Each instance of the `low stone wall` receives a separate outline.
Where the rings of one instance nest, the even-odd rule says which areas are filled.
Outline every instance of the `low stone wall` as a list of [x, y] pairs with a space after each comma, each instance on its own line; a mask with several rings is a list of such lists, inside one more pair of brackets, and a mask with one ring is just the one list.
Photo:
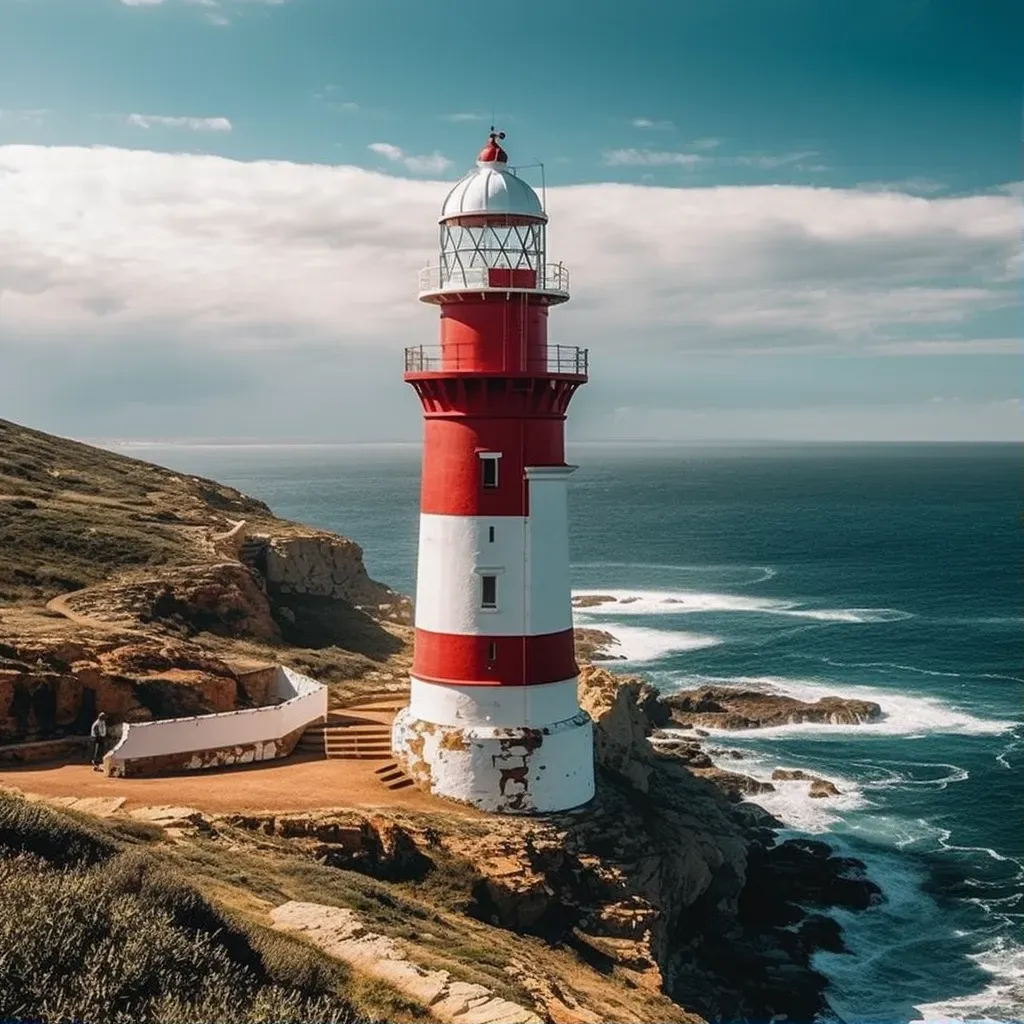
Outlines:
[[291, 753], [305, 728], [313, 722], [326, 717], [328, 709], [327, 688], [314, 680], [280, 666], [276, 670], [271, 697], [279, 703], [268, 706], [231, 712], [126, 725], [119, 743], [103, 760], [106, 775], [125, 777], [244, 764], [283, 757]]
[[32, 742], [0, 746], [0, 765], [19, 764], [44, 762], [71, 755], [80, 756], [84, 762], [87, 758], [87, 754], [90, 741], [88, 736], [72, 736]]

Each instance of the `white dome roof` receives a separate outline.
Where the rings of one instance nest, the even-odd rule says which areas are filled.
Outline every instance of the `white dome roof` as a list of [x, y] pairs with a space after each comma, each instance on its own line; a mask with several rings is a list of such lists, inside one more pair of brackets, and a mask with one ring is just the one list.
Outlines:
[[524, 181], [516, 176], [501, 162], [478, 161], [477, 168], [466, 175], [451, 189], [442, 206], [440, 220], [463, 215], [480, 214], [511, 214], [546, 219], [541, 201], [533, 189]]

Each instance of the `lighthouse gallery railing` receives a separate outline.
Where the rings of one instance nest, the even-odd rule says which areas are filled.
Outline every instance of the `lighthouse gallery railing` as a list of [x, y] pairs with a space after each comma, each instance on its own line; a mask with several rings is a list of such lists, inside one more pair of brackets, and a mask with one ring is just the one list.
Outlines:
[[554, 292], [567, 295], [569, 291], [569, 269], [562, 263], [545, 264], [535, 276], [533, 283], [528, 285], [506, 283], [494, 285], [492, 271], [519, 273], [523, 269], [510, 266], [464, 266], [457, 261], [445, 265], [430, 265], [420, 270], [418, 288], [420, 293], [474, 289], [501, 291], [506, 289]]
[[[405, 373], [454, 371], [500, 373], [553, 374], [580, 376], [588, 376], [588, 350], [574, 346], [549, 345], [545, 355], [531, 358], [503, 360], [500, 366], [491, 366], [477, 345], [456, 345], [414, 346], [405, 348]], [[481, 370], [482, 361], [487, 367], [486, 371]]]

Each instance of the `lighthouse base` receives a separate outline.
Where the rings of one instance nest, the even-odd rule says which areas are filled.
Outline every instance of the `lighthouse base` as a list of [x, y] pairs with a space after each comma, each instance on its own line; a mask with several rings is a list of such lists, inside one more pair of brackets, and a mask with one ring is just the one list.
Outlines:
[[397, 713], [392, 729], [392, 752], [409, 776], [433, 794], [472, 805], [488, 812], [516, 814], [537, 814], [568, 810], [586, 804], [594, 796], [593, 729], [589, 716], [580, 710], [571, 718], [542, 726], [508, 727], [488, 725], [442, 724], [414, 717], [410, 706]]

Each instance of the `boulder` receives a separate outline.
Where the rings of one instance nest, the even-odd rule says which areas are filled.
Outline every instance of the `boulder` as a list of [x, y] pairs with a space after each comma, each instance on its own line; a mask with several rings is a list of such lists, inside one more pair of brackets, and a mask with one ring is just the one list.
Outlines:
[[748, 689], [717, 686], [710, 686], [665, 697], [674, 723], [725, 730], [743, 730], [809, 722], [841, 725], [858, 724], [879, 720], [882, 716], [881, 707], [875, 702], [831, 696], [808, 702], [787, 696]]

